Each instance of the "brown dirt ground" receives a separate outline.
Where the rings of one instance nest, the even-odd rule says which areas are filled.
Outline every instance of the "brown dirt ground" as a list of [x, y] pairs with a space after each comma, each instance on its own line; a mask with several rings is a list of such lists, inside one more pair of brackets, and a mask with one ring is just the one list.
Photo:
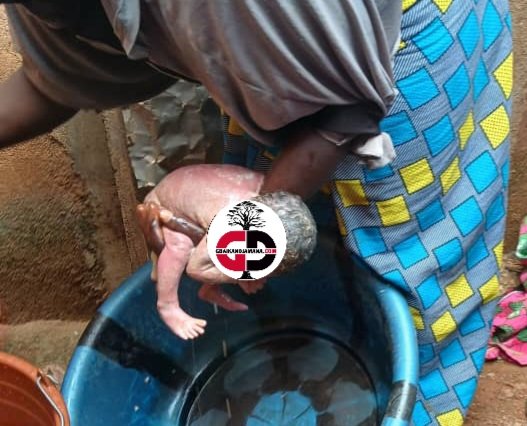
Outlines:
[[0, 328], [0, 347], [2, 351], [16, 355], [29, 361], [33, 364], [43, 369], [51, 365], [62, 371], [64, 371], [76, 345], [87, 323], [79, 321], [55, 321], [36, 321], [14, 326], [2, 326], [5, 328]]
[[468, 417], [465, 423], [466, 426], [523, 426], [527, 425], [526, 405], [527, 401], [527, 369], [504, 362], [500, 361], [485, 364], [475, 399], [469, 411]]

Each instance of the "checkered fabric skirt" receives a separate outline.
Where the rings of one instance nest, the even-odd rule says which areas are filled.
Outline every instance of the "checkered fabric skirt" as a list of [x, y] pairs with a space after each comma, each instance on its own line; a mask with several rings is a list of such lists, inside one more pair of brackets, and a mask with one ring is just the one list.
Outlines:
[[[421, 366], [417, 400], [411, 423], [420, 426], [430, 425], [451, 426], [462, 425], [464, 416], [473, 398], [484, 360], [486, 346], [498, 291], [498, 271], [502, 256], [509, 169], [509, 146], [513, 60], [511, 34], [511, 20], [507, 0], [403, 0], [402, 37], [394, 68], [398, 96], [389, 114], [382, 123], [382, 129], [392, 136], [398, 154], [395, 162], [381, 169], [368, 170], [351, 155], [338, 167], [331, 185], [337, 220], [344, 241], [353, 258], [359, 259], [386, 281], [399, 289], [406, 295], [417, 329]], [[277, 151], [256, 145], [234, 122], [226, 119], [225, 161], [264, 170], [268, 168]]]

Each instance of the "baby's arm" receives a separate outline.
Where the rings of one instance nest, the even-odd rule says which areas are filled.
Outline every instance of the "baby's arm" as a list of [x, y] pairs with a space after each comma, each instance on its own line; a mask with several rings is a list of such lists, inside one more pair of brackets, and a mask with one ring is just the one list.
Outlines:
[[207, 325], [205, 320], [194, 318], [190, 316], [181, 309], [178, 296], [178, 289], [180, 280], [184, 272], [192, 250], [194, 245], [191, 239], [185, 235], [163, 227], [162, 229], [165, 245], [161, 252], [157, 261], [157, 307], [161, 317], [167, 326], [177, 335], [185, 340], [195, 338], [204, 333], [204, 327]]

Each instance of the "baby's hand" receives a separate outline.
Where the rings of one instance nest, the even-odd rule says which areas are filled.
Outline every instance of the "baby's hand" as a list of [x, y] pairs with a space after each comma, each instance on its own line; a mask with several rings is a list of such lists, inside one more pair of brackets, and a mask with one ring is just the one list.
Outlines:
[[203, 238], [191, 254], [187, 265], [186, 274], [196, 281], [203, 283], [213, 283], [238, 284], [246, 294], [253, 294], [262, 289], [267, 279], [253, 280], [240, 280], [227, 276], [216, 267], [210, 258], [207, 248], [206, 238]]
[[239, 285], [246, 294], [253, 294], [261, 290], [264, 286], [266, 282], [266, 279], [259, 279], [261, 280], [256, 280], [250, 281], [246, 280], [237, 282]]

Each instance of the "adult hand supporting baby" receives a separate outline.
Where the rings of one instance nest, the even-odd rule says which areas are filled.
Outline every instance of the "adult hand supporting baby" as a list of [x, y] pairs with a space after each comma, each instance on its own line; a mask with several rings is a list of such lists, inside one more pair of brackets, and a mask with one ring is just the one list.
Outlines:
[[226, 276], [216, 268], [209, 256], [204, 231], [218, 211], [234, 202], [250, 199], [262, 202], [278, 213], [284, 225], [288, 242], [284, 259], [276, 272], [280, 273], [293, 268], [307, 259], [311, 254], [316, 243], [316, 227], [310, 212], [299, 197], [283, 192], [258, 195], [263, 179], [261, 174], [240, 167], [223, 165], [201, 165], [182, 168], [171, 173], [146, 197], [145, 204], [138, 206], [138, 217], [148, 244], [154, 253], [153, 280], [157, 281], [158, 309], [161, 317], [171, 330], [184, 339], [196, 337], [204, 332], [205, 322], [187, 315], [180, 307], [177, 294], [179, 282], [185, 270], [190, 277], [203, 284], [199, 292], [201, 298], [230, 310], [246, 310], [247, 306], [233, 300], [220, 289], [219, 283], [237, 283], [250, 295], [263, 287], [263, 281], [239, 281]]
[[138, 218], [149, 248], [158, 256], [164, 247], [163, 228], [184, 234], [190, 238], [196, 247], [192, 252], [187, 269], [187, 274], [198, 281], [210, 283], [226, 282], [231, 283], [236, 282], [221, 273], [211, 261], [207, 251], [205, 233], [214, 217], [221, 209], [234, 202], [250, 199], [257, 196], [264, 179], [263, 174], [241, 167], [226, 165], [196, 165], [175, 170], [164, 178], [147, 196], [144, 204], [138, 206]]
[[[204, 332], [205, 321], [190, 316], [181, 309], [177, 293], [180, 279], [185, 270], [190, 277], [203, 284], [199, 291], [199, 297], [211, 303], [215, 303], [226, 309], [233, 310], [246, 310], [247, 306], [233, 300], [223, 292], [219, 283], [235, 282], [215, 268], [208, 255], [206, 244], [205, 232], [214, 216], [220, 209], [233, 202], [247, 199], [256, 196], [263, 179], [261, 174], [240, 167], [220, 165], [197, 165], [176, 170], [164, 178], [147, 196], [144, 203], [137, 208], [138, 219], [148, 245], [152, 251], [153, 269], [152, 277], [156, 284], [158, 310], [161, 318], [172, 331], [183, 339], [194, 338]], [[261, 287], [261, 283], [244, 284], [242, 288], [250, 294]]]

